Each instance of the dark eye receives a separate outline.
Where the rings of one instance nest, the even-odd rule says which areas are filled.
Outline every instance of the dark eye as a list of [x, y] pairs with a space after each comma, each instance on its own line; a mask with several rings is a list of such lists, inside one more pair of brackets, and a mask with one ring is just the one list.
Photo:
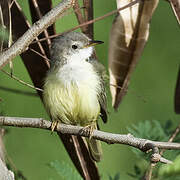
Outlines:
[[73, 50], [74, 49], [77, 49], [79, 47], [76, 45], [72, 45]]

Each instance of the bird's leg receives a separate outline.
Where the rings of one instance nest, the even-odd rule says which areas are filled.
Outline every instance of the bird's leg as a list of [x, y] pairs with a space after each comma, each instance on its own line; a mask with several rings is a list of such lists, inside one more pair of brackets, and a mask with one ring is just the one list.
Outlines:
[[51, 125], [51, 130], [53, 133], [54, 130], [57, 126], [59, 122], [58, 120], [54, 121], [53, 121]]
[[87, 132], [86, 133], [89, 137], [90, 140], [92, 138], [94, 129], [96, 129], [95, 126], [96, 128], [95, 122], [96, 124], [96, 120], [94, 121], [90, 124], [85, 126], [82, 130], [83, 132]]

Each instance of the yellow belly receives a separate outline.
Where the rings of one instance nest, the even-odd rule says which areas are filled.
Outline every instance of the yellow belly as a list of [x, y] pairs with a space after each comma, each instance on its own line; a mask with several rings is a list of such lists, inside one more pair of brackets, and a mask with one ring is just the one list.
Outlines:
[[59, 119], [62, 123], [69, 124], [85, 126], [89, 125], [96, 121], [99, 115], [100, 111], [100, 106], [98, 101], [97, 92], [97, 88], [91, 84], [87, 81], [82, 83], [76, 84], [72, 82], [67, 84], [64, 84], [54, 78], [49, 76], [50, 79], [46, 80], [46, 82], [44, 86], [44, 99], [45, 105], [53, 119], [55, 120]]

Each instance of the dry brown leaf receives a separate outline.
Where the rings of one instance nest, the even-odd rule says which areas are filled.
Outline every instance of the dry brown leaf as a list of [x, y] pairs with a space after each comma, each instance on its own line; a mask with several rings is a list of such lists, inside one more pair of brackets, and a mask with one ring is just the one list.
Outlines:
[[[126, 93], [131, 75], [141, 55], [148, 38], [149, 32], [149, 24], [154, 11], [158, 4], [158, 0], [144, 0], [146, 1], [141, 1], [133, 6], [125, 9], [119, 12], [114, 21], [111, 31], [110, 35], [109, 56], [109, 63], [110, 83], [110, 87], [112, 98], [112, 104], [115, 109], [117, 109], [123, 97]], [[117, 0], [117, 9], [124, 6], [131, 2], [131, 0]]]

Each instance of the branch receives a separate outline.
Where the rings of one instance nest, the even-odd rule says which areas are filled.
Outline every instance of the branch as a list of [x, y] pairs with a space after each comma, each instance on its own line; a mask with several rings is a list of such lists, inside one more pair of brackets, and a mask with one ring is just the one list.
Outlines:
[[[151, 162], [148, 169], [145, 174], [145, 175], [143, 179], [147, 180], [151, 180], [152, 174], [153, 167], [154, 169], [157, 164], [156, 162], [152, 162], [151, 160]], [[180, 124], [179, 124], [172, 135], [171, 136], [168, 141], [169, 142], [173, 142], [173, 141], [180, 131]], [[162, 163], [164, 160], [164, 163], [173, 163], [171, 162], [167, 162], [170, 161], [162, 158], [164, 157], [161, 157], [163, 154], [165, 150], [166, 149], [161, 149], [161, 152], [160, 150], [159, 154], [162, 159], [161, 160]]]
[[26, 86], [31, 88], [42, 92], [43, 90], [39, 88], [35, 87], [32, 85], [27, 83], [15, 76], [10, 73], [9, 73], [6, 71], [2, 69], [1, 70], [1, 71], [13, 79]]
[[6, 179], [11, 180], [15, 180], [14, 175], [14, 173], [12, 171], [8, 170], [3, 161], [0, 159], [0, 179]]
[[[122, 7], [112, 11], [104, 15], [88, 21], [78, 25], [68, 30], [63, 32], [63, 33], [59, 33], [49, 36], [48, 38], [54, 38], [63, 34], [64, 32], [65, 33], [73, 31], [79, 28], [81, 28], [88, 25], [104, 19], [112, 15], [117, 13], [118, 12], [130, 7], [134, 6], [136, 4], [141, 2], [141, 0], [135, 0], [131, 2], [126, 5], [125, 5]], [[33, 41], [31, 44], [33, 44], [38, 42], [45, 41], [46, 39], [46, 38], [42, 38], [37, 41]]]
[[14, 173], [12, 171], [8, 170], [7, 165], [6, 167], [5, 156], [6, 152], [5, 154], [5, 149], [3, 141], [4, 129], [1, 129], [0, 127], [0, 179], [2, 179], [15, 180], [14, 175]]
[[64, 12], [73, 6], [75, 0], [64, 0], [60, 3], [50, 11], [38, 21], [35, 23], [33, 25], [29, 30], [25, 32], [23, 36], [16, 41], [7, 51], [3, 52], [0, 56], [0, 68], [1, 68], [5, 65], [11, 60], [18, 55], [25, 51], [26, 49], [33, 40], [46, 28], [55, 22], [56, 20], [64, 15]]
[[[157, 148], [163, 149], [176, 150], [180, 149], [180, 143], [162, 142], [155, 141], [139, 138], [137, 138], [130, 134], [124, 135], [126, 134], [115, 134], [101, 131], [97, 130], [94, 130], [93, 133], [92, 138], [103, 141], [109, 144], [115, 144], [113, 143], [119, 144], [123, 144], [131, 146], [139, 149], [140, 150], [145, 152], [151, 149], [153, 150], [156, 155], [158, 153]], [[0, 126], [4, 126], [25, 127], [38, 128], [42, 129], [51, 130], [51, 126], [52, 122], [45, 120], [41, 118], [33, 118], [13, 117], [8, 117], [0, 116]], [[89, 137], [89, 135], [85, 130], [84, 132], [83, 127], [70, 125], [62, 124], [59, 123], [55, 129], [54, 131], [63, 133], [64, 134], [78, 135], [80, 136]]]

